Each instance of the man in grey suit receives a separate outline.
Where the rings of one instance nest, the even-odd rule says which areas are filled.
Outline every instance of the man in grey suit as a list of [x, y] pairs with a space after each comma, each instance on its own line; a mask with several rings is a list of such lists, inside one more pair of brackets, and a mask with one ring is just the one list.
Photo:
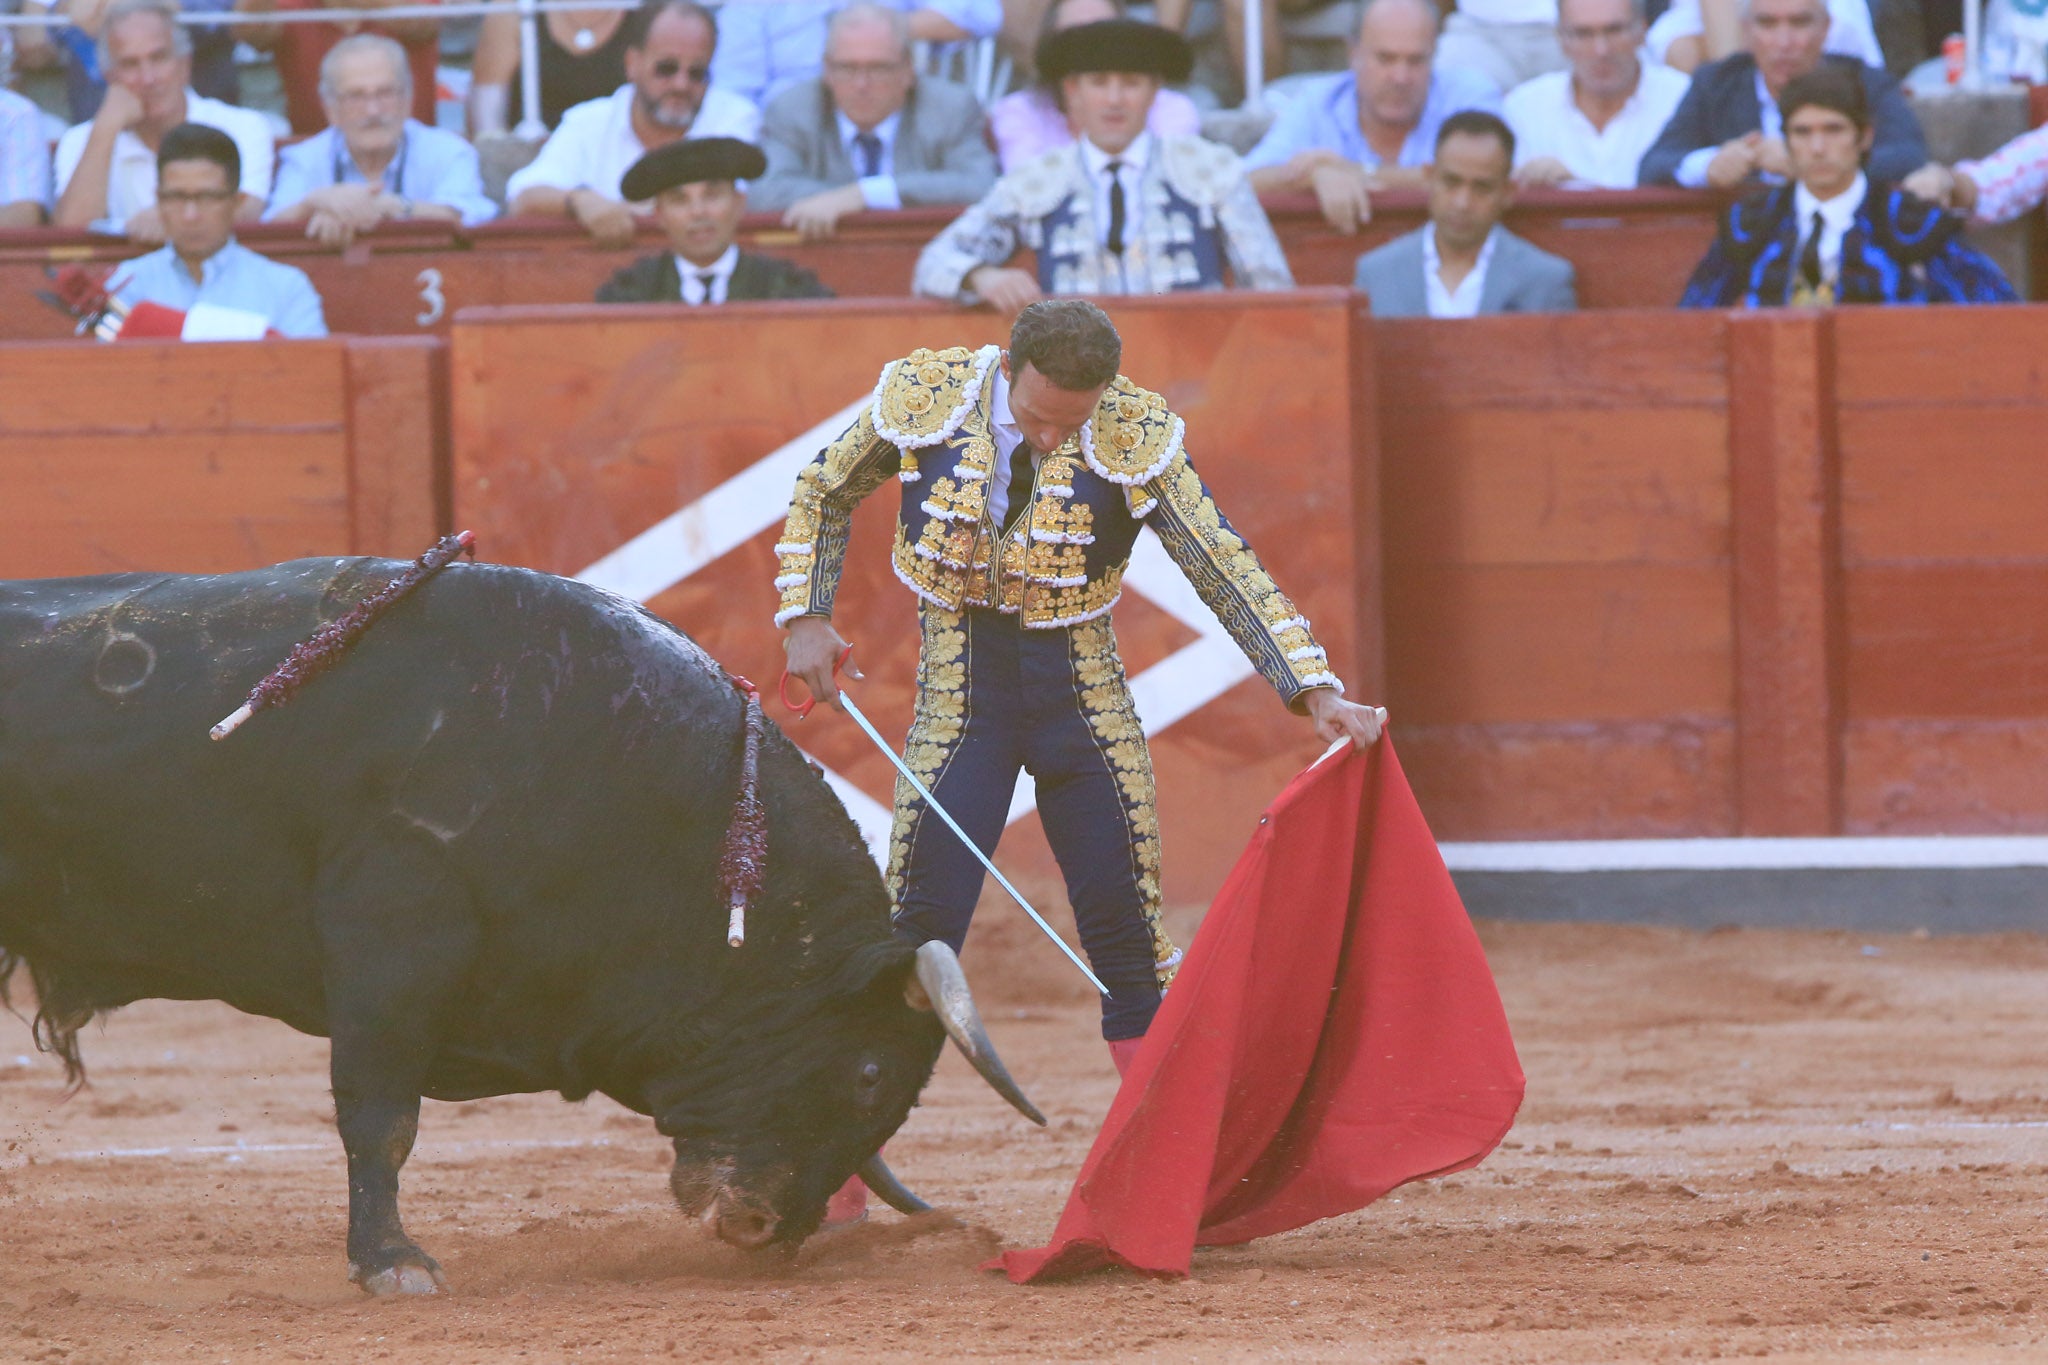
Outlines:
[[842, 216], [855, 211], [933, 204], [971, 204], [993, 186], [998, 166], [986, 139], [984, 112], [970, 91], [955, 83], [915, 74], [908, 21], [900, 11], [860, 0], [833, 15], [828, 33], [823, 76], [798, 83], [771, 100], [764, 113], [762, 140], [770, 169], [749, 193], [756, 209], [784, 209], [783, 221], [809, 241], [832, 237]]
[[1468, 317], [1509, 312], [1574, 311], [1577, 306], [1573, 266], [1569, 262], [1542, 251], [1499, 225], [1513, 195], [1514, 136], [1505, 123], [1492, 113], [1466, 109], [1447, 118], [1437, 135], [1434, 164], [1428, 175], [1429, 223], [1360, 257], [1353, 285], [1368, 294], [1374, 316]]

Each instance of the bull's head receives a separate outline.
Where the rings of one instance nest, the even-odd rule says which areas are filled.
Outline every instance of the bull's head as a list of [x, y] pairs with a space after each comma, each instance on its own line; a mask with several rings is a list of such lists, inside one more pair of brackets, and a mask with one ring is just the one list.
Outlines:
[[957, 957], [944, 943], [930, 942], [915, 950], [891, 941], [863, 951], [855, 965], [804, 1030], [804, 1036], [753, 1077], [725, 1075], [719, 1089], [753, 1086], [743, 1117], [723, 1103], [717, 1118], [691, 1102], [656, 1108], [663, 1130], [673, 1137], [677, 1154], [670, 1185], [682, 1210], [727, 1243], [747, 1248], [799, 1243], [818, 1227], [830, 1195], [854, 1173], [891, 1206], [910, 1213], [927, 1207], [896, 1180], [878, 1156], [881, 1145], [900, 1126], [931, 1074], [944, 1038], [949, 1037], [990, 1085], [1025, 1116], [1042, 1126], [1046, 1119], [1013, 1082], [988, 1038]]

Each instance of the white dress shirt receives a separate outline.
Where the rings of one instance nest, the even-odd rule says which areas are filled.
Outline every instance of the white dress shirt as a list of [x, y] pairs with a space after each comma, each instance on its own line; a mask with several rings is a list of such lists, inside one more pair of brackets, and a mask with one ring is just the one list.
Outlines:
[[1095, 190], [1095, 210], [1098, 241], [1107, 242], [1110, 219], [1110, 188], [1113, 180], [1108, 168], [1113, 159], [1121, 164], [1115, 178], [1124, 188], [1125, 216], [1123, 239], [1126, 245], [1137, 238], [1142, 212], [1141, 177], [1151, 153], [1151, 133], [1142, 131], [1124, 150], [1113, 157], [1084, 136], [1079, 141], [1080, 154]]
[[[679, 272], [681, 301], [693, 305], [722, 304], [728, 301], [731, 278], [740, 257], [736, 242], [709, 266], [699, 266], [678, 255], [674, 259]], [[707, 286], [704, 275], [712, 277]]]
[[1435, 227], [1432, 222], [1423, 229], [1424, 270], [1429, 316], [1433, 318], [1470, 318], [1478, 315], [1486, 276], [1499, 233], [1498, 227], [1491, 231], [1479, 251], [1475, 264], [1455, 290], [1447, 288], [1441, 277], [1441, 260], [1437, 248]]
[[996, 456], [991, 474], [987, 510], [995, 526], [1001, 527], [1008, 509], [1010, 499], [1009, 478], [1010, 460], [1023, 439], [1010, 407], [1010, 384], [998, 366], [992, 372], [991, 412], [990, 433], [996, 448]]
[[[1885, 65], [1884, 55], [1876, 37], [1868, 0], [1827, 0], [1830, 22], [1824, 50], [1830, 53], [1852, 56], [1869, 65], [1881, 68]], [[1703, 33], [1703, 23], [1699, 0], [1672, 0], [1671, 4], [1651, 25], [1646, 33], [1645, 47], [1656, 60], [1663, 61], [1672, 43], [1682, 37], [1697, 36]]]
[[872, 210], [892, 210], [902, 208], [900, 192], [894, 177], [894, 149], [901, 122], [901, 111], [891, 114], [870, 131], [880, 144], [878, 172], [871, 176], [859, 174], [865, 162], [858, 144], [860, 130], [844, 112], [834, 111], [838, 129], [850, 165], [854, 168], [865, 206]]
[[1596, 128], [1576, 102], [1572, 74], [1568, 69], [1540, 75], [1515, 88], [1503, 99], [1503, 116], [1516, 136], [1516, 166], [1549, 156], [1566, 165], [1576, 186], [1621, 189], [1635, 188], [1640, 160], [1657, 139], [1691, 85], [1688, 76], [1658, 63], [1642, 63], [1637, 87], [1623, 106], [1602, 128]]
[[1799, 228], [1799, 240], [1794, 260], [1804, 253], [1808, 238], [1813, 234], [1815, 213], [1820, 215], [1820, 255], [1824, 279], [1835, 279], [1838, 275], [1843, 240], [1867, 194], [1869, 181], [1860, 171], [1849, 188], [1827, 200], [1818, 199], [1802, 183], [1794, 188], [1794, 206]]
[[[212, 127], [228, 134], [236, 144], [241, 163], [240, 191], [265, 201], [269, 198], [275, 154], [274, 140], [268, 120], [261, 112], [210, 99], [188, 88], [185, 121]], [[155, 204], [157, 181], [156, 155], [131, 128], [117, 133], [109, 165], [105, 217], [93, 227], [116, 232], [135, 214]], [[55, 181], [59, 196], [68, 185], [83, 156], [93, 126], [90, 121], [71, 126], [59, 139], [55, 153]]]
[[[1781, 112], [1760, 71], [1754, 75], [1754, 87], [1760, 111], [1760, 134], [1766, 140], [1783, 140], [1783, 124]], [[1720, 150], [1719, 145], [1695, 149], [1683, 158], [1673, 175], [1679, 185], [1689, 188], [1703, 188], [1707, 183], [1707, 167]], [[1782, 177], [1768, 172], [1759, 172], [1759, 179], [1766, 183], [1782, 183]]]
[[[634, 130], [631, 116], [636, 90], [629, 82], [610, 95], [569, 108], [533, 161], [508, 178], [505, 194], [508, 204], [528, 188], [547, 187], [565, 191], [588, 189], [617, 200], [624, 174], [647, 150]], [[722, 136], [757, 142], [761, 116], [759, 108], [742, 97], [712, 86], [708, 90], [686, 137], [696, 138]]]

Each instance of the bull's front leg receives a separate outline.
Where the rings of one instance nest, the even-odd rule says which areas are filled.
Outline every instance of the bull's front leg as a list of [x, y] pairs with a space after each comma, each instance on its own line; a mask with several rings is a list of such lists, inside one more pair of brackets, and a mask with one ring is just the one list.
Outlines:
[[474, 959], [476, 929], [467, 899], [447, 877], [438, 847], [426, 846], [411, 832], [387, 830], [336, 856], [323, 872], [318, 905], [336, 1117], [347, 1160], [349, 1188], [349, 1277], [373, 1295], [433, 1293], [447, 1284], [437, 1263], [405, 1235], [398, 1209], [399, 1175], [417, 1136], [420, 1100], [452, 1006]]
[[410, 1154], [417, 1134], [420, 1097], [377, 1092], [383, 1087], [344, 1081], [338, 1045], [334, 1084], [338, 1128], [346, 1154], [349, 1192], [349, 1224], [347, 1240], [350, 1279], [372, 1295], [435, 1293], [447, 1283], [437, 1262], [412, 1242], [403, 1229], [398, 1208], [399, 1173]]

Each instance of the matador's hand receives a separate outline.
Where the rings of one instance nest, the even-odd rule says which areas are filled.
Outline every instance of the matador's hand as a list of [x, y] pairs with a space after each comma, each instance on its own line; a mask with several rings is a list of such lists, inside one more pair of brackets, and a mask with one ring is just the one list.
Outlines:
[[1319, 736], [1325, 743], [1333, 743], [1346, 738], [1358, 749], [1368, 748], [1380, 738], [1387, 720], [1386, 709], [1346, 701], [1333, 687], [1317, 687], [1303, 694], [1304, 703]]
[[[803, 683], [813, 697], [843, 710], [835, 677], [835, 667], [848, 646], [827, 617], [819, 616], [799, 616], [789, 621], [785, 646], [787, 673]], [[849, 662], [847, 675], [857, 680], [864, 676]]]

